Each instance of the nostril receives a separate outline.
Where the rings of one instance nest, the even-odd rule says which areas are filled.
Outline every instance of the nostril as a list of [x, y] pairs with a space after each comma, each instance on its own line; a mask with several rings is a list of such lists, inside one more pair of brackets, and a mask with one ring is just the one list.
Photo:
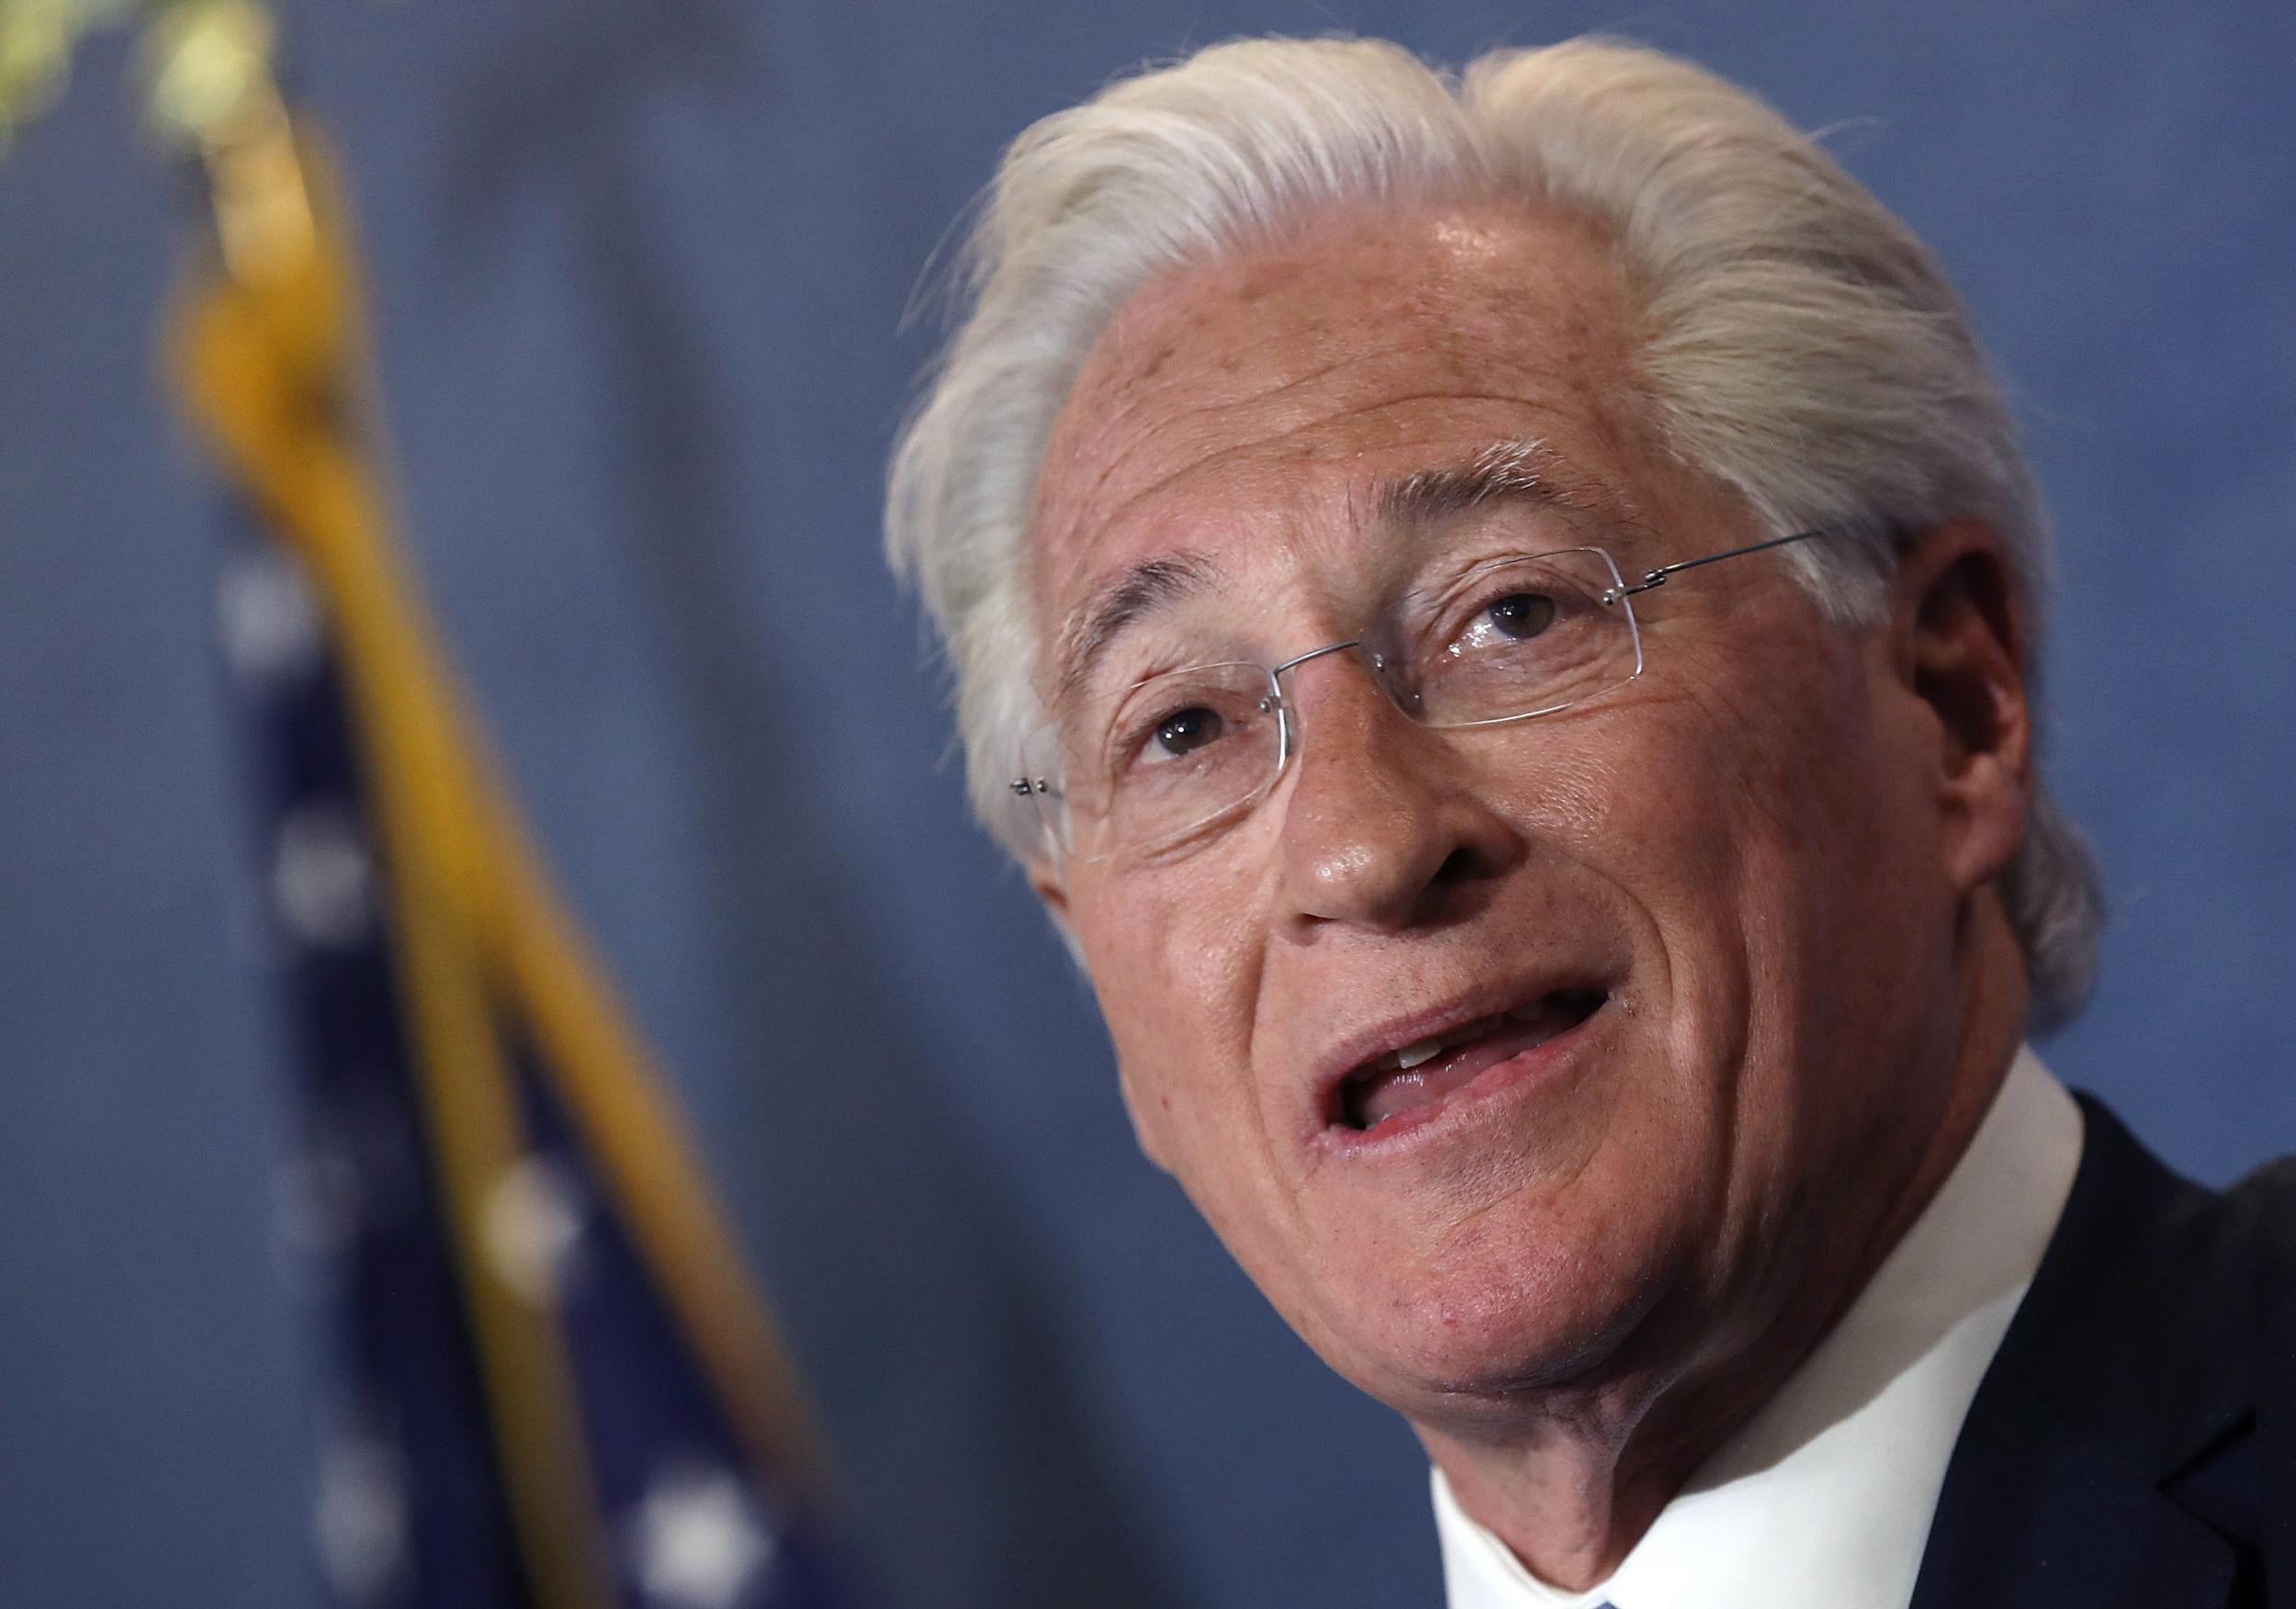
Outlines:
[[1437, 869], [1433, 881], [1437, 883], [1456, 883], [1472, 880], [1479, 874], [1481, 864], [1480, 857], [1470, 848], [1462, 845], [1451, 852]]

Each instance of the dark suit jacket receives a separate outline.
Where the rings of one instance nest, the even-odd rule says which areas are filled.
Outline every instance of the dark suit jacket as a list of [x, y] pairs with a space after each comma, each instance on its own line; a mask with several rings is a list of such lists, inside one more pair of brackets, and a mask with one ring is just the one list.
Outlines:
[[1950, 1462], [1911, 1605], [1916, 1609], [2296, 1609], [2296, 1158], [2276, 1164], [2221, 1194], [2170, 1174], [2102, 1107], [2084, 1096], [2085, 1150], [2065, 1213], [2032, 1287], [1978, 1391]]

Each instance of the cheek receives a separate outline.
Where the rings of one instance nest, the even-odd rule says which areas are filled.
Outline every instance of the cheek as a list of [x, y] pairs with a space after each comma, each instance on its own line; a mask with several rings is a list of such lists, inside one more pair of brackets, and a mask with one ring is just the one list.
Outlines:
[[1821, 642], [1803, 652], [1745, 658], [1649, 713], [1621, 760], [1635, 782], [1614, 804], [1650, 846], [1653, 875], [1673, 883], [1672, 896], [1705, 906], [1716, 919], [1828, 897], [1839, 885], [1841, 861], [1863, 858], [1853, 847], [1875, 818], [1873, 734], [1854, 652], [1849, 645]]
[[1951, 963], [1937, 937], [1952, 928], [1919, 781], [1851, 643], [1812, 644], [1794, 658], [1747, 662], [1743, 679], [1716, 679], [1641, 725], [1653, 747], [1626, 751], [1621, 768], [1665, 780], [1663, 785], [1623, 785], [1612, 802], [1617, 838], [1637, 855], [1625, 884], [1656, 926], [1665, 956], [1677, 1053], [1735, 1089], [1741, 1147], [1784, 1154], [1804, 1149], [1849, 1119], [1837, 1108], [1850, 1086], [1825, 1075], [1888, 1059]]
[[1247, 915], [1234, 899], [1210, 896], [1195, 883], [1186, 892], [1154, 877], [1136, 875], [1097, 889], [1079, 889], [1072, 898], [1073, 919], [1134, 1110], [1171, 1163], [1184, 1171], [1201, 1134], [1235, 1131], [1234, 1108], [1250, 1097], [1249, 1060], [1258, 951]]
[[1685, 663], [1664, 681], [1653, 678], [1595, 720], [1558, 731], [1535, 761], [1536, 787], [1525, 790], [1535, 837], [1618, 893], [1644, 943], [1644, 1003], [1664, 1014], [1678, 1073], [1701, 1084], [1754, 1061], [1783, 1063], [1814, 1018], [1834, 1009], [1820, 996], [1856, 944], [1912, 834], [1890, 800], [1905, 793], [1903, 780], [1886, 773], [1855, 645], [1829, 636], [1767, 652], [1744, 647], [1711, 665]]
[[1739, 871], [1747, 838], [1779, 830], [1764, 794], [1774, 793], [1741, 726], [1705, 699], [1646, 697], [1606, 713], [1615, 718], [1556, 731], [1520, 768], [1514, 816], [1524, 825], [1525, 839], [1616, 892], [1669, 951], [1683, 929], [1734, 925], [1739, 912]]

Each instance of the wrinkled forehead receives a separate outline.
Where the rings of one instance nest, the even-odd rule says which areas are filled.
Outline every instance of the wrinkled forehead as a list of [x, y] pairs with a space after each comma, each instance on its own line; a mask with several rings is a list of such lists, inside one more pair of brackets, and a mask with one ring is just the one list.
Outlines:
[[1174, 555], [1218, 554], [1230, 569], [1272, 552], [1328, 539], [1381, 505], [1380, 488], [1514, 440], [1543, 443], [1545, 475], [1585, 503], [1628, 505], [1653, 455], [1632, 353], [1633, 300], [1613, 250], [1593, 227], [1570, 215], [1488, 202], [1404, 214], [1341, 216], [1217, 260], [1165, 271], [1125, 304], [1088, 355], [1055, 423], [1041, 471], [1031, 527], [1030, 582], [1044, 642], [1059, 641], [1079, 604], [1115, 576]]

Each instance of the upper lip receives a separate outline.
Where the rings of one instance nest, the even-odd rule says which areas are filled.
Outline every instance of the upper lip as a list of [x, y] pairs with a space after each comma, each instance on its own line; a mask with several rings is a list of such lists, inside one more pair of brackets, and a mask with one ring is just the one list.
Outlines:
[[1338, 1120], [1342, 1108], [1341, 1087], [1350, 1076], [1382, 1057], [1422, 1041], [1456, 1031], [1483, 1018], [1494, 1017], [1562, 990], [1583, 989], [1608, 995], [1612, 985], [1585, 973], [1559, 972], [1528, 980], [1519, 979], [1481, 986], [1420, 1011], [1382, 1020], [1343, 1040], [1318, 1061], [1311, 1085], [1314, 1128], [1319, 1131]]

